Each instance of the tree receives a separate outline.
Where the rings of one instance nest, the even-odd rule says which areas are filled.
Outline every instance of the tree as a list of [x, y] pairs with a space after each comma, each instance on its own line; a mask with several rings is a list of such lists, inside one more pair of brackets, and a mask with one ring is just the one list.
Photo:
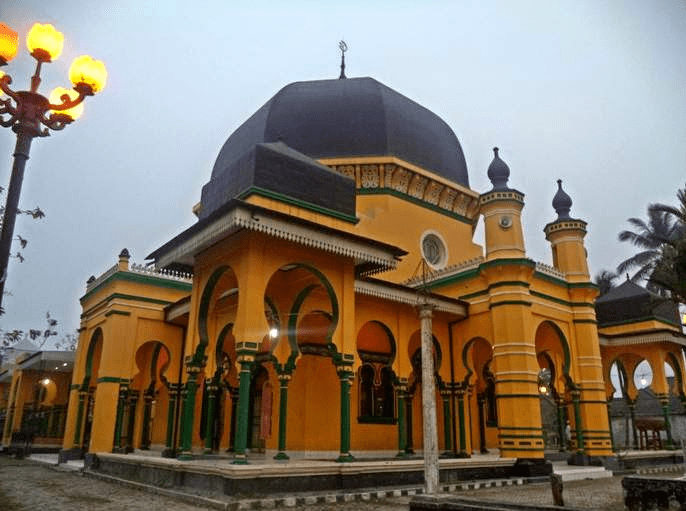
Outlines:
[[596, 274], [593, 280], [595, 284], [599, 287], [600, 295], [601, 296], [605, 294], [615, 287], [614, 283], [618, 276], [616, 273], [606, 270], [602, 270]]
[[[31, 216], [34, 220], [45, 218], [45, 213], [38, 207], [31, 210], [27, 210], [17, 209], [17, 215], [23, 214]], [[29, 241], [18, 234], [12, 241], [18, 241], [22, 250], [26, 248]], [[21, 251], [18, 251], [14, 254], [10, 254], [10, 257], [16, 257], [21, 263], [25, 259]], [[4, 214], [5, 206], [0, 206], [0, 229], [2, 226], [2, 218], [4, 218]], [[0, 315], [4, 314], [4, 308], [0, 305]], [[0, 279], [4, 280], [7, 276], [0, 274]], [[0, 194], [4, 191], [4, 187], [0, 187]]]
[[8, 331], [4, 331], [0, 330], [0, 340], [1, 344], [0, 348], [6, 349], [11, 347], [23, 338], [27, 337], [31, 339], [39, 350], [41, 349], [51, 337], [58, 335], [57, 329], [58, 321], [52, 317], [48, 311], [46, 314], [46, 328], [42, 329], [31, 329], [27, 332], [16, 329]]
[[679, 208], [661, 204], [653, 204], [649, 206], [649, 211], [655, 211], [669, 216], [674, 219], [677, 228], [674, 238], [663, 247], [662, 255], [650, 277], [650, 281], [659, 286], [670, 291], [673, 297], [678, 301], [686, 304], [686, 185], [676, 193], [679, 201]]
[[628, 220], [636, 229], [636, 231], [625, 230], [619, 233], [619, 241], [628, 241], [641, 249], [637, 254], [620, 263], [617, 270], [620, 274], [630, 269], [637, 268], [636, 273], [631, 277], [632, 281], [647, 281], [649, 286], [659, 291], [672, 293], [679, 301], [684, 301], [684, 279], [686, 275], [685, 263], [686, 237], [686, 186], [676, 193], [680, 203], [679, 208], [663, 204], [650, 204], [648, 208], [648, 223], [634, 217]]

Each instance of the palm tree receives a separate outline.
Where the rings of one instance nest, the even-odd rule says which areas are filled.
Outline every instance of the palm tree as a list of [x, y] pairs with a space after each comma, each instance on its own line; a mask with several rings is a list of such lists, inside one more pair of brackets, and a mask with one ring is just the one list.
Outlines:
[[648, 208], [648, 222], [635, 218], [629, 218], [628, 222], [634, 226], [635, 230], [625, 230], [619, 233], [619, 241], [627, 241], [638, 247], [640, 251], [619, 264], [617, 268], [617, 273], [622, 274], [635, 268], [636, 272], [630, 277], [633, 282], [644, 280], [648, 280], [658, 262], [662, 256], [663, 248], [674, 240], [680, 230], [680, 223], [674, 222], [670, 213], [657, 208], [659, 206], [667, 206], [655, 204]]
[[655, 204], [649, 206], [649, 211], [654, 211], [668, 215], [675, 220], [676, 231], [674, 238], [662, 248], [663, 254], [652, 273], [649, 280], [659, 286], [670, 291], [676, 300], [686, 303], [686, 186], [677, 192], [677, 197], [679, 201], [679, 207], [675, 208], [667, 205]]
[[619, 277], [616, 273], [606, 270], [602, 270], [594, 276], [594, 282], [599, 288], [600, 296], [604, 295], [611, 290], [614, 286], [614, 281]]
[[[680, 284], [684, 286], [682, 276], [675, 273], [678, 266], [683, 263], [683, 256], [686, 234], [686, 186], [676, 192], [680, 203], [678, 208], [663, 204], [651, 204], [648, 208], [648, 222], [635, 218], [631, 218], [627, 221], [635, 227], [635, 231], [627, 230], [620, 232], [619, 241], [628, 241], [641, 249], [638, 253], [622, 262], [617, 269], [620, 274], [636, 267], [636, 271], [631, 278], [632, 282], [646, 280], [649, 286], [656, 287], [660, 290], [668, 290], [674, 292], [674, 286]], [[682, 256], [682, 262], [677, 261]]]

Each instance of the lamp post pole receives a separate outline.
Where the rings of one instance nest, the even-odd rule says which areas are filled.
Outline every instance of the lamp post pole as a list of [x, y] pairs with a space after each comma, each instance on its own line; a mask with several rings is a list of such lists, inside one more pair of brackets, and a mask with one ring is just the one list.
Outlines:
[[[55, 59], [61, 54], [64, 36], [51, 25], [34, 24], [27, 36], [27, 47], [36, 64], [35, 72], [30, 81], [30, 91], [15, 91], [10, 88], [12, 78], [0, 71], [0, 95], [7, 94], [7, 99], [0, 98], [0, 126], [12, 128], [17, 137], [0, 238], [0, 313], [2, 305], [9, 261], [24, 174], [33, 138], [48, 136], [53, 131], [61, 130], [81, 114], [85, 97], [92, 95], [104, 87], [107, 74], [103, 63], [88, 56], [82, 56], [75, 59], [69, 71], [74, 90], [57, 87], [48, 98], [38, 93], [42, 65]], [[17, 53], [17, 33], [0, 22], [0, 67], [6, 65]]]
[[20, 128], [16, 130], [17, 132], [17, 138], [14, 155], [14, 159], [3, 217], [2, 224], [2, 232], [0, 240], [0, 309], [2, 306], [2, 302], [7, 274], [8, 265], [17, 213], [19, 198], [23, 180], [26, 163], [29, 157], [29, 153], [33, 137], [28, 131]]

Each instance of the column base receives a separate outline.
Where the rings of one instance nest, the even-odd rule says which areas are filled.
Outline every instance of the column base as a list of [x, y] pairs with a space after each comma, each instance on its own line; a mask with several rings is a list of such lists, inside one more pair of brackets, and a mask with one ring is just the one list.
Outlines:
[[188, 461], [193, 459], [193, 456], [191, 452], [187, 451], [186, 452], [182, 452], [178, 455], [177, 459], [181, 461]]
[[168, 447], [162, 451], [161, 456], [164, 458], [175, 458], [176, 456], [176, 450]]
[[408, 452], [404, 451], [399, 451], [396, 455], [395, 457], [397, 458], [404, 459], [410, 458], [411, 456]]
[[273, 459], [276, 460], [281, 460], [283, 461], [288, 460], [290, 459], [288, 455], [285, 452], [281, 451], [275, 455]]
[[62, 464], [68, 461], [72, 460], [83, 459], [84, 455], [83, 449], [79, 448], [72, 448], [70, 449], [61, 449], [58, 454], [58, 464]]
[[458, 453], [456, 457], [465, 459], [467, 458], [471, 458], [471, 454], [465, 451], [462, 451]]
[[241, 465], [247, 465], [248, 463], [247, 455], [243, 453], [244, 454], [236, 454], [233, 461], [232, 460], [232, 464]]
[[523, 477], [528, 477], [549, 476], [553, 471], [551, 463], [541, 458], [518, 458], [513, 468], [513, 475]]
[[353, 455], [349, 453], [341, 453], [337, 459], [336, 458], [336, 462], [343, 463], [352, 462], [356, 461]]
[[603, 466], [603, 457], [592, 456], [582, 453], [575, 453], [570, 455], [567, 459], [568, 465], [583, 466]]

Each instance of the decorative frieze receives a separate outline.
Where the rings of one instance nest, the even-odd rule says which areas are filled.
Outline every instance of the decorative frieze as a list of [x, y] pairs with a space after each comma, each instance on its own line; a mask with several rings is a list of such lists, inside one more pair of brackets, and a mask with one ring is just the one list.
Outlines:
[[338, 165], [333, 161], [324, 161], [333, 169], [347, 176], [355, 178], [358, 188], [365, 190], [390, 190], [409, 196], [414, 200], [423, 202], [431, 206], [466, 218], [471, 222], [475, 222], [479, 211], [479, 195], [459, 185], [452, 185], [449, 181], [415, 169], [410, 165], [405, 166], [394, 163], [368, 163], [352, 164], [348, 162]]

